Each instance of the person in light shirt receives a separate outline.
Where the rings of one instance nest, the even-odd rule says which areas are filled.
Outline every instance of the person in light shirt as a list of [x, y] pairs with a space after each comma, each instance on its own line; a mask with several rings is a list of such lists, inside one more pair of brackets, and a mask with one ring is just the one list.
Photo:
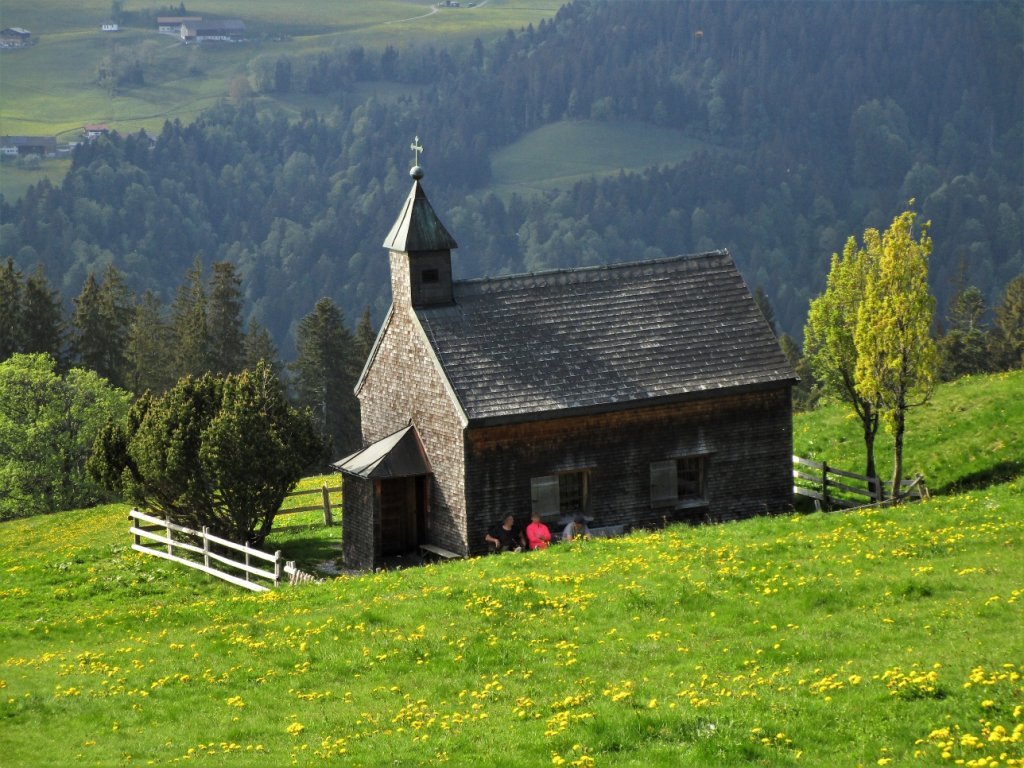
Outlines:
[[562, 534], [562, 539], [567, 542], [579, 537], [589, 537], [590, 532], [583, 515], [577, 514], [572, 521], [565, 528]]

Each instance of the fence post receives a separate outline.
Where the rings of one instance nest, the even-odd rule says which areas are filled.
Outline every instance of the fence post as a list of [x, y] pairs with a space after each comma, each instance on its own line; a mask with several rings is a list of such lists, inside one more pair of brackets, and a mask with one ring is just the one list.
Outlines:
[[275, 551], [274, 572], [274, 587], [279, 587], [282, 573], [282, 551], [280, 550]]
[[247, 582], [250, 581], [250, 574], [248, 570], [250, 563], [250, 559], [248, 543], [247, 542], [244, 548], [245, 564], [246, 568], [245, 573], [245, 579]]
[[874, 477], [869, 479], [869, 484], [871, 489], [872, 501], [879, 502], [883, 501], [883, 488], [881, 479], [877, 475]]
[[828, 488], [828, 466], [827, 462], [822, 462], [822, 491], [823, 499], [826, 510], [831, 509], [831, 505]]
[[165, 520], [166, 526], [166, 532], [168, 540], [167, 546], [167, 550], [168, 554], [173, 555], [173, 544], [172, 531], [169, 520]]
[[325, 526], [331, 526], [333, 522], [331, 505], [329, 495], [328, 485], [325, 483], [322, 488], [323, 508], [324, 520]]
[[209, 566], [209, 550], [208, 527], [203, 525], [202, 532], [204, 566], [208, 568]]
[[[138, 510], [134, 508], [129, 512], [129, 518], [132, 522], [131, 524], [132, 528], [137, 528], [138, 520], [133, 516]], [[140, 537], [138, 533], [133, 533], [133, 542], [136, 546], [140, 545], [141, 541]]]

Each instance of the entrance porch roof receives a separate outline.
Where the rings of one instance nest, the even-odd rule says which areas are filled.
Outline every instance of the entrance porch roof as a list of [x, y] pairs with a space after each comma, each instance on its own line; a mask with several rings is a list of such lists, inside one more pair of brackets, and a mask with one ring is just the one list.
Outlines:
[[339, 471], [366, 479], [400, 478], [432, 474], [432, 468], [414, 426], [410, 425], [370, 445], [335, 462], [331, 466]]

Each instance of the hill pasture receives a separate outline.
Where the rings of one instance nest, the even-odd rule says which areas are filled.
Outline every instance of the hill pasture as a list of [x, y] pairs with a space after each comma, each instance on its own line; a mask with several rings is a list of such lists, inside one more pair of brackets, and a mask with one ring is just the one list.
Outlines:
[[514, 143], [495, 152], [491, 162], [493, 181], [489, 189], [499, 194], [527, 193], [571, 187], [574, 183], [588, 178], [640, 171], [645, 168], [683, 162], [696, 152], [702, 150], [715, 151], [713, 146], [687, 136], [682, 132], [638, 122], [609, 122], [582, 120], [551, 123], [529, 133]]
[[[130, 1], [123, 4], [129, 20], [118, 33], [102, 32], [99, 25], [110, 18], [111, 5], [107, 0], [57, 1], [44, 4], [11, 0], [3, 6], [3, 25], [27, 28], [37, 43], [25, 49], [0, 51], [0, 135], [55, 135], [67, 141], [86, 123], [104, 123], [123, 133], [146, 129], [157, 133], [165, 119], [190, 120], [228, 94], [231, 80], [247, 74], [249, 62], [262, 55], [292, 54], [359, 45], [374, 50], [388, 46], [441, 45], [494, 37], [508, 29], [517, 29], [553, 16], [559, 4], [540, 0], [486, 0], [471, 8], [439, 8], [430, 3], [401, 0], [299, 0], [285, 4], [263, 0], [224, 0], [187, 7], [188, 13], [209, 18], [239, 18], [245, 22], [250, 40], [239, 44], [221, 43], [186, 46], [174, 37], [157, 33], [154, 23], [133, 27], [132, 15], [146, 9], [154, 19], [160, 6], [144, 7]], [[98, 85], [97, 66], [116, 48], [137, 51], [144, 63], [144, 85], [120, 87], [112, 93]], [[327, 96], [312, 107], [329, 108], [331, 97]]]
[[[38, 43], [30, 48], [3, 51], [0, 86], [4, 96], [0, 112], [0, 134], [59, 135], [80, 129], [83, 124], [103, 122], [124, 133], [144, 128], [156, 131], [165, 119], [181, 118], [186, 121], [228, 94], [230, 80], [247, 72], [248, 62], [262, 54], [292, 54], [329, 48], [361, 45], [374, 50], [390, 45], [435, 45], [495, 36], [510, 28], [517, 29], [553, 15], [558, 5], [534, 0], [490, 0], [473, 8], [439, 9], [430, 4], [393, 0], [347, 0], [339, 3], [320, 0], [301, 0], [285, 4], [263, 0], [242, 1], [220, 0], [214, 4], [189, 6], [187, 13], [211, 18], [238, 18], [245, 21], [250, 42], [186, 46], [173, 36], [159, 34], [154, 27], [125, 26], [117, 33], [101, 32], [100, 23], [110, 17], [109, 1], [35, 3], [13, 0], [4, 3], [3, 24], [30, 29]], [[112, 96], [97, 84], [97, 66], [114, 46], [130, 48], [143, 46], [146, 85], [121, 88]], [[129, 1], [124, 7], [128, 13], [140, 10]]]
[[[1020, 635], [1024, 589], [1019, 562], [1024, 540], [1024, 475], [1007, 482], [897, 508], [781, 516], [707, 527], [676, 526], [612, 540], [581, 541], [543, 551], [337, 579], [255, 595], [131, 551], [124, 504], [0, 524], [0, 701], [4, 710], [0, 741], [6, 765], [251, 764], [676, 766], [1021, 765], [1024, 758], [1024, 663]], [[324, 528], [314, 513], [293, 515], [269, 545], [304, 563], [336, 554], [339, 528]], [[956, 423], [975, 424], [990, 407], [980, 378]], [[810, 440], [817, 420], [814, 413], [799, 415], [796, 430]], [[1022, 456], [1016, 443], [1006, 442], [1013, 461]]]

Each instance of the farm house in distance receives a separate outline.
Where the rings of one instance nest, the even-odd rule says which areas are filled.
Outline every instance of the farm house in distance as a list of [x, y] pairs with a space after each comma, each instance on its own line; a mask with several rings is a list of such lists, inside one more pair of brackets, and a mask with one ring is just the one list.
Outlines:
[[181, 38], [186, 44], [208, 42], [240, 42], [245, 40], [246, 27], [243, 21], [231, 19], [233, 20], [209, 20], [189, 21], [181, 23], [180, 34]]
[[347, 567], [369, 569], [381, 566], [385, 557], [426, 550], [449, 557], [485, 553], [485, 533], [507, 513], [524, 522], [534, 510], [555, 529], [578, 513], [606, 527], [655, 526], [674, 521], [721, 521], [786, 510], [792, 503], [792, 387], [796, 377], [729, 255], [722, 251], [641, 262], [462, 281], [452, 280], [451, 250], [458, 246], [430, 206], [416, 166], [411, 190], [384, 244], [390, 254], [393, 302], [358, 382], [364, 449], [335, 463], [344, 478], [343, 552]]

